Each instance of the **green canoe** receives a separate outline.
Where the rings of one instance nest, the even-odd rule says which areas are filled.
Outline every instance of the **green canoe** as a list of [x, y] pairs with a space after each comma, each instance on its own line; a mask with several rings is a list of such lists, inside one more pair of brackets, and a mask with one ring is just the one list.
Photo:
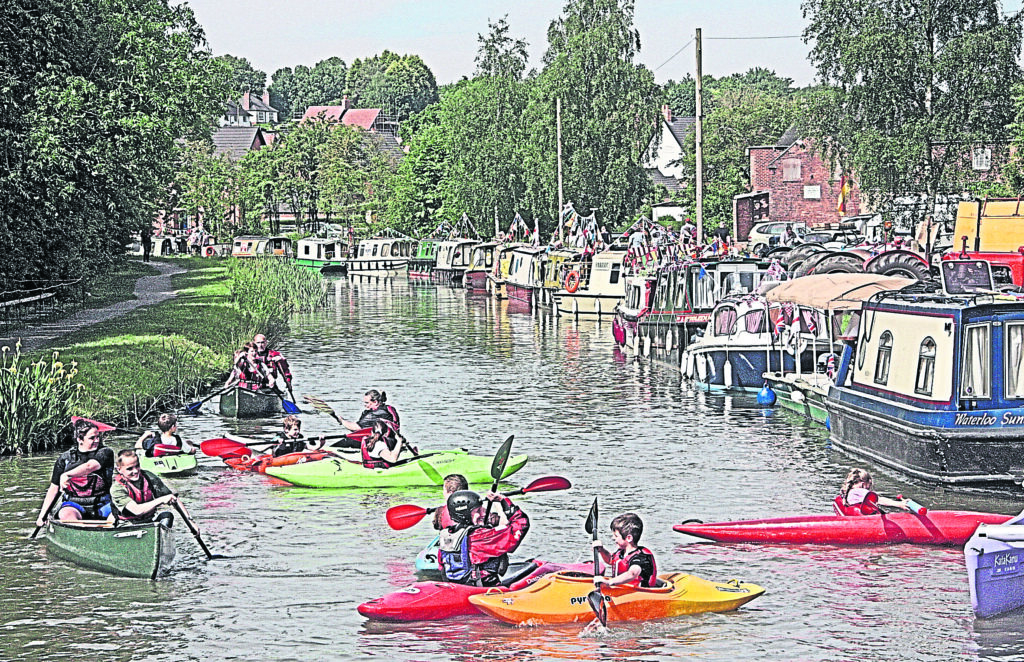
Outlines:
[[236, 418], [263, 417], [282, 412], [281, 398], [273, 392], [255, 391], [239, 387], [235, 387], [221, 395], [219, 401], [220, 414], [227, 417]]
[[160, 457], [147, 457], [140, 455], [139, 460], [142, 469], [161, 476], [183, 476], [196, 473], [198, 469], [197, 454], [184, 454], [164, 455]]
[[120, 576], [153, 579], [170, 567], [175, 555], [175, 549], [172, 530], [163, 524], [156, 522], [115, 527], [104, 521], [63, 522], [51, 519], [46, 525], [48, 551], [55, 556], [88, 568]]
[[[369, 469], [359, 463], [340, 458], [330, 458], [317, 461], [278, 467], [268, 467], [265, 473], [297, 486], [320, 488], [345, 488], [431, 486], [436, 484], [419, 463], [429, 464], [441, 476], [456, 473], [464, 475], [470, 483], [487, 483], [492, 481], [490, 470], [493, 458], [489, 456], [474, 456], [462, 451], [443, 451], [434, 453], [429, 452], [386, 469]], [[524, 466], [529, 458], [526, 454], [509, 458], [502, 478], [510, 476]]]

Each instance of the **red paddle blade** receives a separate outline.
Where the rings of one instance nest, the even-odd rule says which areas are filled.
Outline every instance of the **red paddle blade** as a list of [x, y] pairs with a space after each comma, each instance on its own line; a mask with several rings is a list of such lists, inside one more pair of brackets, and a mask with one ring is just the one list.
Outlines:
[[217, 438], [203, 441], [200, 445], [200, 449], [205, 455], [213, 457], [220, 457], [229, 456], [240, 457], [239, 452], [243, 455], [250, 455], [254, 452], [243, 444], [233, 440], [225, 438]]
[[423, 519], [430, 511], [424, 508], [414, 505], [401, 505], [390, 508], [386, 512], [386, 518], [389, 525], [392, 529], [399, 530], [410, 528]]
[[362, 429], [350, 432], [345, 436], [354, 441], [360, 442], [369, 436], [372, 432], [372, 428], [362, 428]]
[[547, 476], [536, 479], [522, 489], [523, 493], [554, 491], [569, 489], [572, 486], [569, 480], [563, 477], [557, 476]]
[[82, 417], [76, 416], [72, 416], [71, 419], [72, 424], [76, 423], [80, 420], [84, 420], [93, 424], [96, 425], [99, 432], [107, 432], [112, 431], [116, 429], [114, 426], [90, 419]]

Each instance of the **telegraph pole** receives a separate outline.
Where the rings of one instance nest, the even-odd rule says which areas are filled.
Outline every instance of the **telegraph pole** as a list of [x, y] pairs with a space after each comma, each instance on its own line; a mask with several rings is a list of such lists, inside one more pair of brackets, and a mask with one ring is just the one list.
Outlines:
[[701, 28], [697, 28], [695, 37], [696, 53], [696, 83], [695, 87], [696, 99], [695, 140], [696, 190], [696, 211], [697, 243], [704, 243], [703, 209], [703, 157], [702, 124], [703, 115], [702, 104], [702, 51]]
[[558, 190], [558, 208], [556, 214], [558, 225], [559, 242], [563, 240], [563, 232], [561, 218], [561, 214], [563, 207], [563, 193], [562, 170], [561, 143], [560, 98], [556, 98], [556, 132], [557, 168]]

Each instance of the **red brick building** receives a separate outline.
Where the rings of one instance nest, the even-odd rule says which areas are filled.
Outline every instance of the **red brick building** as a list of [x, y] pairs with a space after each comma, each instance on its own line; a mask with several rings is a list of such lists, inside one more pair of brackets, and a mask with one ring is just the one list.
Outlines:
[[[742, 239], [754, 221], [785, 221], [802, 222], [809, 226], [817, 226], [838, 222], [841, 218], [861, 214], [861, 194], [852, 177], [846, 177], [849, 185], [843, 208], [839, 209], [841, 174], [813, 151], [811, 141], [800, 138], [797, 132], [791, 128], [773, 145], [748, 147], [747, 152], [750, 162], [751, 192], [734, 198], [734, 210], [737, 236]], [[748, 203], [752, 198], [759, 200], [755, 210]]]

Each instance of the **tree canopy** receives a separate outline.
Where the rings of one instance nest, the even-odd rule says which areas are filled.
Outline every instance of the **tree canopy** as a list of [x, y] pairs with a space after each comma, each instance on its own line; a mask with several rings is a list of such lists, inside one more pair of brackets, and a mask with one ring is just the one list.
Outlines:
[[231, 90], [239, 97], [247, 91], [257, 95], [262, 94], [265, 88], [267, 76], [265, 72], [256, 70], [246, 58], [233, 56], [229, 54], [215, 56], [215, 60], [224, 64], [230, 71], [230, 82]]

